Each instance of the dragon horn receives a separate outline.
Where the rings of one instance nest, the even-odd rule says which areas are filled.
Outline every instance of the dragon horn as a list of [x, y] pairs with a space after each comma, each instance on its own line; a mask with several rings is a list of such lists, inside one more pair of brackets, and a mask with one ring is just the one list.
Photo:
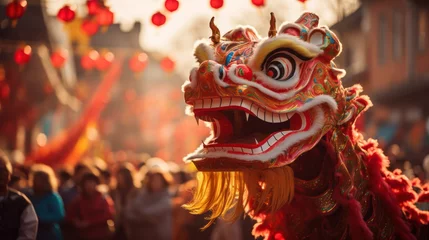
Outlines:
[[210, 25], [209, 25], [212, 31], [212, 36], [209, 38], [212, 40], [213, 44], [216, 44], [220, 42], [220, 32], [218, 28], [214, 23], [214, 17], [212, 17], [210, 21]]
[[273, 37], [277, 34], [276, 25], [276, 20], [275, 16], [273, 12], [271, 12], [270, 15], [271, 15], [270, 24], [270, 28], [268, 34], [268, 35], [270, 38]]

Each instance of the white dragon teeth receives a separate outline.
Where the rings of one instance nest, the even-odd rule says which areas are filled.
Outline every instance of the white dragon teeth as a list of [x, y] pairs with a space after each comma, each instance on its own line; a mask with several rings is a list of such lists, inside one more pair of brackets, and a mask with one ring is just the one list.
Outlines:
[[[292, 118], [295, 112], [283, 113], [275, 113], [271, 111], [259, 107], [258, 105], [254, 104], [249, 100], [243, 99], [236, 97], [225, 97], [223, 98], [215, 98], [211, 99], [209, 98], [201, 100], [196, 100], [194, 106], [194, 110], [205, 109], [234, 106], [239, 107], [246, 109], [255, 116], [264, 121], [274, 123], [279, 123], [287, 121]], [[246, 110], [246, 119], [248, 122], [249, 114]]]
[[[262, 153], [266, 151], [283, 137], [292, 132], [293, 131], [281, 131], [283, 132], [278, 132], [269, 138], [265, 143], [260, 146], [256, 146], [255, 148], [235, 147], [224, 147], [206, 146], [208, 152], [217, 152], [221, 151], [226, 152], [231, 151], [235, 152], [239, 152], [249, 154], [257, 154]], [[254, 140], [257, 145], [259, 145], [260, 144], [256, 138]]]

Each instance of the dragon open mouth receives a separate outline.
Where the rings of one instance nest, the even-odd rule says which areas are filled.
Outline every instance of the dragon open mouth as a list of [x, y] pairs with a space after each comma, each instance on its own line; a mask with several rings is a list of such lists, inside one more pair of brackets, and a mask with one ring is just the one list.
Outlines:
[[210, 124], [213, 131], [211, 136], [207, 138], [200, 149], [186, 158], [189, 160], [195, 160], [207, 157], [214, 157], [218, 153], [224, 153], [244, 156], [249, 155], [254, 156], [269, 152], [276, 148], [280, 143], [293, 136], [306, 131], [311, 127], [314, 115], [312, 109], [302, 112], [293, 111], [287, 112], [276, 112], [261, 107], [251, 101], [239, 98], [228, 98], [201, 99], [195, 102], [193, 111], [198, 122], [201, 120]]

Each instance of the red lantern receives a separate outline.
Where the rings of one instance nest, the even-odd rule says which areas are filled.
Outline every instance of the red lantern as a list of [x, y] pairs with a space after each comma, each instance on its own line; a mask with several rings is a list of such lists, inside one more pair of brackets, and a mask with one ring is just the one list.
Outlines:
[[65, 22], [69, 22], [74, 20], [75, 16], [75, 11], [68, 5], [66, 5], [63, 7], [58, 11], [57, 18]]
[[22, 17], [26, 9], [27, 3], [27, 1], [23, 0], [22, 1], [18, 0], [13, 0], [13, 1], [6, 5], [6, 13], [7, 17], [13, 20], [16, 20]]
[[144, 53], [139, 53], [137, 54], [136, 54], [130, 59], [129, 64], [130, 69], [134, 72], [139, 73], [137, 72], [142, 72], [146, 67], [147, 66], [148, 56]]
[[10, 92], [10, 88], [7, 83], [4, 83], [0, 85], [0, 100], [4, 100], [9, 98]]
[[106, 52], [106, 53], [99, 57], [96, 61], [96, 68], [100, 71], [104, 71], [110, 68], [111, 65], [114, 59], [114, 57], [113, 53], [109, 52]]
[[159, 11], [152, 15], [152, 16], [151, 20], [153, 24], [157, 26], [161, 26], [161, 25], [165, 24], [166, 20], [166, 16], [160, 12]]
[[68, 54], [67, 50], [66, 50], [61, 49], [57, 51], [53, 53], [52, 53], [51, 57], [51, 61], [52, 65], [56, 68], [60, 68], [63, 67], [66, 61]]
[[114, 13], [108, 8], [103, 8], [99, 10], [96, 17], [97, 21], [100, 26], [107, 27], [113, 24], [114, 18]]
[[87, 6], [88, 13], [89, 15], [93, 15], [97, 14], [98, 10], [101, 8], [101, 4], [100, 4], [99, 0], [88, 0], [86, 4]]
[[46, 83], [43, 88], [45, 93], [48, 94], [52, 93], [54, 89], [53, 88], [51, 84], [50, 83]]
[[81, 61], [81, 66], [86, 70], [90, 70], [94, 68], [96, 64], [96, 62], [99, 57], [99, 53], [95, 50], [91, 50], [91, 51], [86, 54], [87, 55], [82, 56]]
[[210, 6], [215, 9], [218, 9], [222, 7], [224, 3], [224, 1], [222, 0], [210, 0]]
[[304, 4], [307, 0], [297, 0], [300, 2]]
[[179, 2], [176, 0], [166, 0], [164, 6], [165, 4], [165, 7], [168, 11], [173, 12], [177, 10], [179, 6]]
[[31, 54], [32, 50], [30, 46], [28, 45], [25, 46], [16, 50], [14, 57], [15, 61], [18, 65], [23, 65], [29, 62], [30, 58], [31, 58]]
[[127, 103], [131, 103], [132, 102], [136, 99], [137, 95], [134, 89], [129, 89], [125, 91], [124, 95], [124, 99]]
[[257, 7], [261, 7], [265, 5], [265, 0], [251, 0], [252, 4], [256, 6]]
[[97, 22], [91, 19], [87, 19], [83, 20], [81, 27], [83, 31], [84, 32], [89, 36], [91, 36], [97, 33], [99, 28], [99, 26]]
[[175, 67], [175, 62], [171, 59], [168, 57], [166, 57], [162, 59], [160, 65], [161, 63], [161, 67], [165, 72], [169, 73], [173, 71]]

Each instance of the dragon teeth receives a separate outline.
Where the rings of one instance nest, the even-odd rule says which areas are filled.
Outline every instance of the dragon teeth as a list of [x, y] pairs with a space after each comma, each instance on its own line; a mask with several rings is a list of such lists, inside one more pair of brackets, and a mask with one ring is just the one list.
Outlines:
[[[255, 116], [264, 121], [274, 123], [278, 123], [285, 122], [291, 119], [296, 112], [282, 113], [276, 113], [271, 111], [264, 108], [259, 107], [258, 105], [253, 103], [249, 100], [236, 97], [221, 97], [223, 98], [218, 98], [204, 99], [196, 100], [194, 104], [194, 110], [216, 108], [222, 108], [232, 106], [239, 107], [247, 109], [246, 116], [246, 121], [248, 121], [250, 113]], [[204, 121], [206, 119], [200, 118]]]

